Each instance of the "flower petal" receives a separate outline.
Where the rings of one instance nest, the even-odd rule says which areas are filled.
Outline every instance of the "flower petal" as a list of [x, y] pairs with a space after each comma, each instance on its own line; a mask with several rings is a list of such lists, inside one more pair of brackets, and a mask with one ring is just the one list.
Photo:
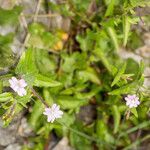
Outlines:
[[51, 108], [53, 109], [51, 110], [55, 110], [57, 106], [57, 104], [53, 104]]
[[25, 89], [23, 88], [19, 88], [17, 91], [18, 95], [21, 96], [25, 96], [27, 93]]
[[18, 82], [17, 78], [13, 77], [10, 79], [14, 82], [12, 83], [18, 83]]
[[136, 107], [140, 104], [139, 97], [138, 97], [134, 94], [132, 95], [126, 95], [128, 96], [124, 98], [126, 101], [126, 105], [130, 108]]
[[19, 82], [21, 86], [22, 87], [26, 87], [27, 85], [27, 84], [24, 79], [20, 79]]

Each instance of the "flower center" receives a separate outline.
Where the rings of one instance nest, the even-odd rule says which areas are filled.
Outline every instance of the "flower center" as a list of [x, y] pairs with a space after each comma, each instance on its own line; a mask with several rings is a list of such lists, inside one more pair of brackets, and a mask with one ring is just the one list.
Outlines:
[[20, 89], [22, 86], [20, 82], [17, 82], [17, 85]]

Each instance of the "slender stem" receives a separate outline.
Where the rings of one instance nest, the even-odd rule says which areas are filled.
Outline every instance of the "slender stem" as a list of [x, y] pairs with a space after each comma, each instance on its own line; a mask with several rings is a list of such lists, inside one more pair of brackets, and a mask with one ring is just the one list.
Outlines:
[[49, 106], [45, 101], [34, 89], [35, 88], [30, 87], [31, 90], [35, 97], [36, 96], [46, 107], [50, 107]]
[[[40, 14], [35, 17], [39, 18], [52, 17], [56, 17], [60, 14]], [[25, 17], [34, 17], [34, 15], [32, 14], [24, 14]]]
[[[100, 140], [90, 136], [84, 133], [74, 129], [59, 121], [56, 121], [63, 126], [64, 126], [71, 131], [89, 140], [97, 143], [105, 143], [105, 141]], [[42, 97], [31, 87], [30, 88], [31, 90], [35, 97], [36, 96], [46, 107], [50, 107], [48, 105]], [[115, 147], [107, 143], [107, 145], [108, 145], [113, 148]]]
[[5, 102], [0, 105], [0, 109], [1, 108], [5, 105], [9, 103], [11, 100], [9, 100]]
[[24, 43], [22, 45], [22, 49], [24, 49], [30, 37], [30, 33], [27, 33], [25, 39], [24, 38]]
[[56, 121], [63, 126], [67, 127], [66, 128], [80, 136], [81, 136], [91, 141], [98, 143], [104, 144], [105, 143], [110, 147], [114, 148], [114, 146], [110, 144], [107, 143], [101, 139], [97, 139], [86, 134], [77, 130], [70, 127], [63, 123], [59, 121]]
[[25, 17], [23, 11], [20, 15], [20, 24], [22, 24], [27, 31], [28, 25], [28, 24]]
[[[95, 139], [95, 138], [88, 135], [82, 132], [78, 131], [74, 129], [59, 121], [56, 121], [63, 126], [64, 126], [71, 131], [89, 140], [95, 142], [100, 143], [104, 143], [104, 141], [97, 139]], [[35, 88], [30, 87], [31, 90], [34, 95], [35, 96], [47, 107], [49, 107], [47, 103], [45, 101], [34, 89]], [[112, 147], [114, 146], [110, 145], [108, 145]]]
[[144, 76], [144, 78], [150, 78], [150, 76]]
[[37, 20], [38, 13], [40, 9], [40, 7], [42, 0], [38, 0], [38, 1], [36, 9], [33, 20], [35, 23]]
[[131, 133], [136, 131], [136, 130], [144, 128], [150, 125], [150, 121], [146, 121], [144, 122], [143, 122], [140, 124], [134, 127], [127, 130], [128, 131], [122, 132], [119, 136], [119, 138]]
[[[100, 143], [104, 143], [104, 141], [97, 139], [95, 139], [95, 138], [88, 135], [82, 132], [76, 130], [68, 126], [61, 122], [57, 121], [57, 122], [63, 126], [64, 126], [71, 131], [89, 140], [95, 142]], [[49, 107], [47, 103], [45, 101], [34, 89], [35, 88], [30, 87], [31, 90], [34, 95], [35, 96], [47, 107]], [[110, 145], [109, 146], [113, 147], [114, 146]], [[108, 143], [106, 144], [108, 145]]]
[[[56, 121], [63, 126], [64, 126], [71, 131], [89, 140], [95, 142], [100, 143], [104, 143], [104, 141], [97, 139], [95, 139], [95, 138], [88, 135], [82, 132], [78, 131], [74, 129], [59, 121]], [[31, 87], [30, 88], [31, 90], [35, 97], [36, 96], [46, 107], [50, 107], [48, 105], [42, 97]], [[110, 145], [109, 146], [113, 147], [114, 146]], [[108, 143], [106, 144], [108, 145]]]
[[[150, 139], [150, 135], [148, 135], [140, 139], [135, 141], [135, 142], [128, 146], [123, 149], [124, 150], [130, 150], [134, 148], [132, 147], [136, 148], [134, 147], [141, 143], [145, 141], [146, 140]], [[138, 147], [139, 149], [141, 148], [139, 147]]]
[[[33, 15], [34, 19], [33, 17], [33, 22], [36, 22], [37, 20], [37, 15], [38, 15], [41, 3], [41, 0], [39, 0], [37, 4], [36, 11], [35, 9], [35, 14]], [[30, 37], [30, 33], [28, 31], [25, 37], [24, 43], [22, 45], [22, 49], [25, 47]], [[23, 18], [25, 15], [26, 14], [22, 14]], [[24, 19], [25, 21], [25, 18]]]
[[[17, 56], [17, 61], [16, 59], [15, 63], [10, 66], [6, 68], [2, 71], [1, 70], [0, 75], [4, 75], [10, 72], [10, 69], [14, 68], [17, 64], [19, 60], [20, 56]], [[21, 50], [23, 50], [25, 48], [30, 37], [30, 33], [27, 31], [25, 36], [24, 39], [23, 44], [21, 44]], [[37, 19], [37, 16], [39, 11], [41, 0], [39, 0], [36, 8], [35, 15], [33, 15], [34, 19], [33, 17], [33, 21], [34, 23]], [[25, 29], [27, 30], [27, 25], [28, 27], [26, 20], [24, 16], [26, 15], [23, 13], [21, 13], [21, 17], [23, 17]], [[18, 3], [17, 0], [16, 2]]]
[[92, 140], [90, 141], [95, 141], [96, 143], [97, 139], [94, 138], [89, 136], [90, 135], [84, 134], [86, 133], [81, 132], [69, 127], [70, 126], [65, 125], [64, 123], [60, 122], [56, 121], [63, 126], [64, 126], [68, 129], [81, 136], [86, 138], [87, 139]]

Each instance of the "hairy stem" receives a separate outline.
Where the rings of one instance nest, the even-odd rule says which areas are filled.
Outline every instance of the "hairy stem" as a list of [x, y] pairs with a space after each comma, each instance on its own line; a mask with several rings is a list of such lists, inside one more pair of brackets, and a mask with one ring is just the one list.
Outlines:
[[46, 107], [50, 107], [49, 106], [45, 101], [34, 89], [35, 88], [30, 87], [31, 90], [34, 96], [36, 96]]

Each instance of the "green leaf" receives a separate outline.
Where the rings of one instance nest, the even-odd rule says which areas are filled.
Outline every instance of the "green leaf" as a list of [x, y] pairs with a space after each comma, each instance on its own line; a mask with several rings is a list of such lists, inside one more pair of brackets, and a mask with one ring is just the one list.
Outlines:
[[133, 82], [121, 87], [110, 92], [107, 94], [113, 95], [117, 95], [130, 93], [131, 91], [135, 91], [137, 88], [139, 83], [140, 82], [136, 81], [134, 82]]
[[[87, 86], [88, 84], [87, 83], [85, 84], [81, 83], [83, 84], [80, 83], [78, 84], [77, 85], [66, 89], [60, 92], [62, 93], [59, 94], [66, 95], [72, 95], [73, 93], [77, 93], [84, 90]], [[95, 90], [98, 88], [93, 89]], [[89, 93], [89, 95], [90, 95], [90, 94]]]
[[112, 73], [112, 67], [110, 63], [104, 53], [100, 48], [96, 48], [94, 51], [94, 53], [102, 62], [109, 72]]
[[85, 14], [90, 4], [91, 0], [83, 0], [85, 1], [81, 0], [72, 0], [72, 4], [74, 5], [76, 12], [77, 12]]
[[0, 25], [11, 24], [12, 25], [16, 24], [17, 20], [18, 22], [18, 17], [21, 12], [22, 8], [18, 6], [15, 6], [13, 9], [9, 10], [7, 10], [0, 8]]
[[120, 121], [121, 118], [119, 110], [117, 106], [115, 105], [112, 106], [112, 110], [114, 121], [114, 131], [112, 132], [117, 133], [119, 129]]
[[37, 128], [40, 123], [39, 121], [39, 117], [42, 115], [44, 108], [44, 107], [41, 103], [40, 101], [37, 101], [33, 107], [32, 113], [29, 119], [29, 122], [31, 126], [35, 129]]
[[102, 120], [98, 120], [96, 124], [96, 133], [99, 139], [107, 142], [108, 143], [113, 143], [114, 141], [113, 137], [112, 137], [110, 133], [109, 135], [108, 129], [106, 123]]
[[141, 61], [139, 65], [138, 72], [136, 76], [136, 79], [139, 80], [143, 74], [145, 66], [143, 61]]
[[[73, 114], [65, 113], [64, 111], [63, 117], [59, 119], [59, 122], [63, 124], [67, 124], [65, 125], [69, 126], [73, 124], [74, 124], [75, 119], [75, 115]], [[67, 128], [66, 130], [68, 130]]]
[[150, 5], [150, 2], [145, 0], [142, 1], [138, 0], [130, 0], [130, 2], [133, 8], [134, 7], [144, 7]]
[[43, 25], [39, 23], [32, 23], [29, 27], [29, 31], [31, 34], [31, 35], [28, 41], [27, 46], [29, 47], [38, 48], [37, 52], [39, 49], [43, 49], [42, 50], [46, 49], [46, 50], [55, 48], [56, 44], [61, 41], [59, 40], [61, 39], [57, 36], [56, 35], [56, 34], [46, 31], [46, 27]]
[[105, 15], [105, 17], [107, 17], [113, 15], [114, 6], [115, 0], [111, 0], [109, 4], [108, 5]]
[[73, 16], [73, 12], [69, 10], [71, 9], [70, 8], [68, 4], [66, 3], [61, 3], [61, 5], [55, 4], [57, 3], [49, 2], [50, 11], [51, 10], [55, 12], [57, 12], [62, 15], [66, 17], [67, 16]]
[[112, 27], [108, 27], [107, 31], [108, 29], [108, 33], [111, 38], [114, 45], [116, 51], [118, 52], [119, 50], [119, 48], [117, 36], [115, 31]]
[[122, 67], [117, 73], [111, 85], [112, 86], [113, 86], [118, 83], [121, 77], [124, 73], [126, 68], [126, 63], [124, 63], [124, 65]]
[[124, 16], [123, 19], [123, 32], [124, 34], [123, 45], [126, 46], [129, 34], [130, 28], [131, 22], [130, 24], [129, 17], [128, 16]]
[[111, 72], [112, 68], [112, 67], [110, 63], [104, 53], [100, 48], [96, 48], [94, 51], [94, 53], [102, 62], [107, 69], [111, 74], [112, 70]]
[[3, 83], [0, 79], [0, 95], [3, 91]]
[[88, 68], [88, 69], [83, 71], [79, 71], [77, 74], [78, 79], [82, 81], [83, 82], [89, 81], [87, 80], [94, 82], [92, 83], [100, 84], [101, 83], [99, 78], [97, 74], [93, 68]]
[[0, 35], [0, 45], [8, 48], [11, 43], [13, 42], [14, 34], [12, 33], [11, 33], [4, 35]]
[[47, 50], [40, 49], [36, 49], [35, 58], [36, 56], [36, 64], [38, 69], [41, 74], [46, 75], [51, 75], [49, 74], [54, 73], [57, 67], [56, 57], [53, 55], [49, 55]]
[[96, 132], [98, 136], [99, 137], [104, 139], [105, 133], [107, 132], [107, 128], [104, 122], [102, 121], [104, 120], [98, 120], [96, 126]]
[[73, 53], [71, 56], [65, 55], [62, 56], [63, 60], [64, 58], [64, 64], [63, 62], [62, 67], [63, 71], [68, 72], [73, 72], [76, 68], [76, 59], [77, 53]]
[[71, 55], [63, 55], [62, 53], [62, 57], [64, 60], [64, 64], [63, 62], [62, 67], [63, 71], [68, 72], [69, 72], [69, 73], [74, 71], [76, 69], [85, 69], [87, 65], [87, 59], [86, 61], [87, 57], [87, 54], [83, 52], [83, 53], [76, 52]]
[[33, 23], [29, 25], [29, 32], [34, 35], [40, 35], [44, 33], [45, 32], [45, 28], [42, 24], [38, 23]]
[[18, 113], [21, 109], [22, 111], [22, 106], [24, 107], [27, 108], [27, 103], [30, 102], [31, 98], [31, 93], [29, 92], [27, 92], [27, 95], [20, 97], [21, 96], [16, 96], [15, 99], [17, 100], [17, 104], [20, 105], [21, 105], [20, 108], [18, 105], [18, 110], [16, 112]]
[[25, 75], [31, 75], [32, 77], [36, 74], [38, 73], [38, 72], [35, 61], [35, 49], [30, 48], [28, 49], [24, 52], [23, 53], [21, 57], [17, 66], [16, 71], [15, 69], [16, 74]]
[[102, 88], [101, 86], [93, 86], [95, 87], [91, 88], [92, 90], [86, 93], [85, 91], [85, 93], [79, 92], [81, 93], [77, 92], [76, 94], [76, 97], [80, 99], [90, 99], [96, 95]]
[[5, 102], [9, 100], [13, 99], [13, 97], [12, 93], [6, 92], [1, 94], [0, 95], [0, 102]]
[[134, 115], [134, 116], [138, 118], [138, 114], [136, 108], [132, 108], [131, 111]]
[[[92, 148], [91, 141], [87, 139], [86, 138], [81, 136], [74, 132], [70, 132], [70, 137], [69, 135], [70, 139], [70, 142], [73, 147], [77, 150], [91, 150]], [[76, 130], [80, 133], [81, 131], [81, 134], [84, 130], [86, 128], [82, 125], [81, 125], [77, 122], [76, 122], [70, 127], [75, 130]]]
[[[135, 79], [132, 83], [126, 84], [126, 85], [114, 90], [108, 93], [111, 95], [117, 95], [130, 93], [132, 91], [136, 91], [139, 86], [143, 86], [142, 85], [144, 81], [144, 77], [142, 76], [144, 68], [144, 64], [142, 61], [141, 64], [140, 63], [138, 70], [139, 68], [137, 75], [136, 73], [136, 78]], [[125, 65], [122, 70], [124, 71], [125, 67]]]
[[10, 105], [7, 109], [6, 111], [3, 115], [2, 120], [3, 118], [3, 126], [6, 127], [7, 127], [14, 117], [15, 115], [14, 116], [16, 108], [16, 105], [13, 100], [12, 103], [8, 104]]
[[120, 133], [119, 137], [124, 137], [122, 136], [128, 135], [140, 129], [142, 129], [146, 128], [150, 126], [150, 121], [148, 120], [145, 121], [145, 120], [142, 122], [141, 122], [135, 126], [131, 128], [127, 129], [127, 130]]
[[35, 79], [33, 85], [39, 87], [54, 87], [62, 85], [61, 84], [61, 83], [50, 78], [46, 76], [40, 74], [36, 74], [38, 75], [35, 75]]
[[137, 76], [139, 69], [139, 64], [137, 62], [130, 58], [129, 57], [126, 61], [127, 65], [126, 72], [128, 74], [134, 74], [134, 77], [138, 77]]
[[84, 51], [88, 51], [89, 49], [89, 52], [92, 48], [93, 44], [92, 38], [93, 34], [90, 30], [87, 30], [86, 36], [81, 35], [77, 35], [76, 38], [77, 41], [79, 42], [81, 50]]
[[53, 98], [49, 90], [47, 89], [49, 88], [44, 88], [43, 91], [43, 95], [45, 100], [50, 107], [54, 102]]
[[82, 99], [80, 99], [70, 96], [58, 96], [56, 99], [57, 104], [58, 104], [64, 109], [74, 109], [79, 107], [87, 103], [88, 102]]
[[10, 44], [13, 42], [14, 34], [10, 33], [6, 35], [0, 35], [0, 70], [4, 68], [4, 67], [8, 67], [12, 65], [15, 61], [15, 56], [14, 58], [13, 53], [11, 49], [10, 48]]

